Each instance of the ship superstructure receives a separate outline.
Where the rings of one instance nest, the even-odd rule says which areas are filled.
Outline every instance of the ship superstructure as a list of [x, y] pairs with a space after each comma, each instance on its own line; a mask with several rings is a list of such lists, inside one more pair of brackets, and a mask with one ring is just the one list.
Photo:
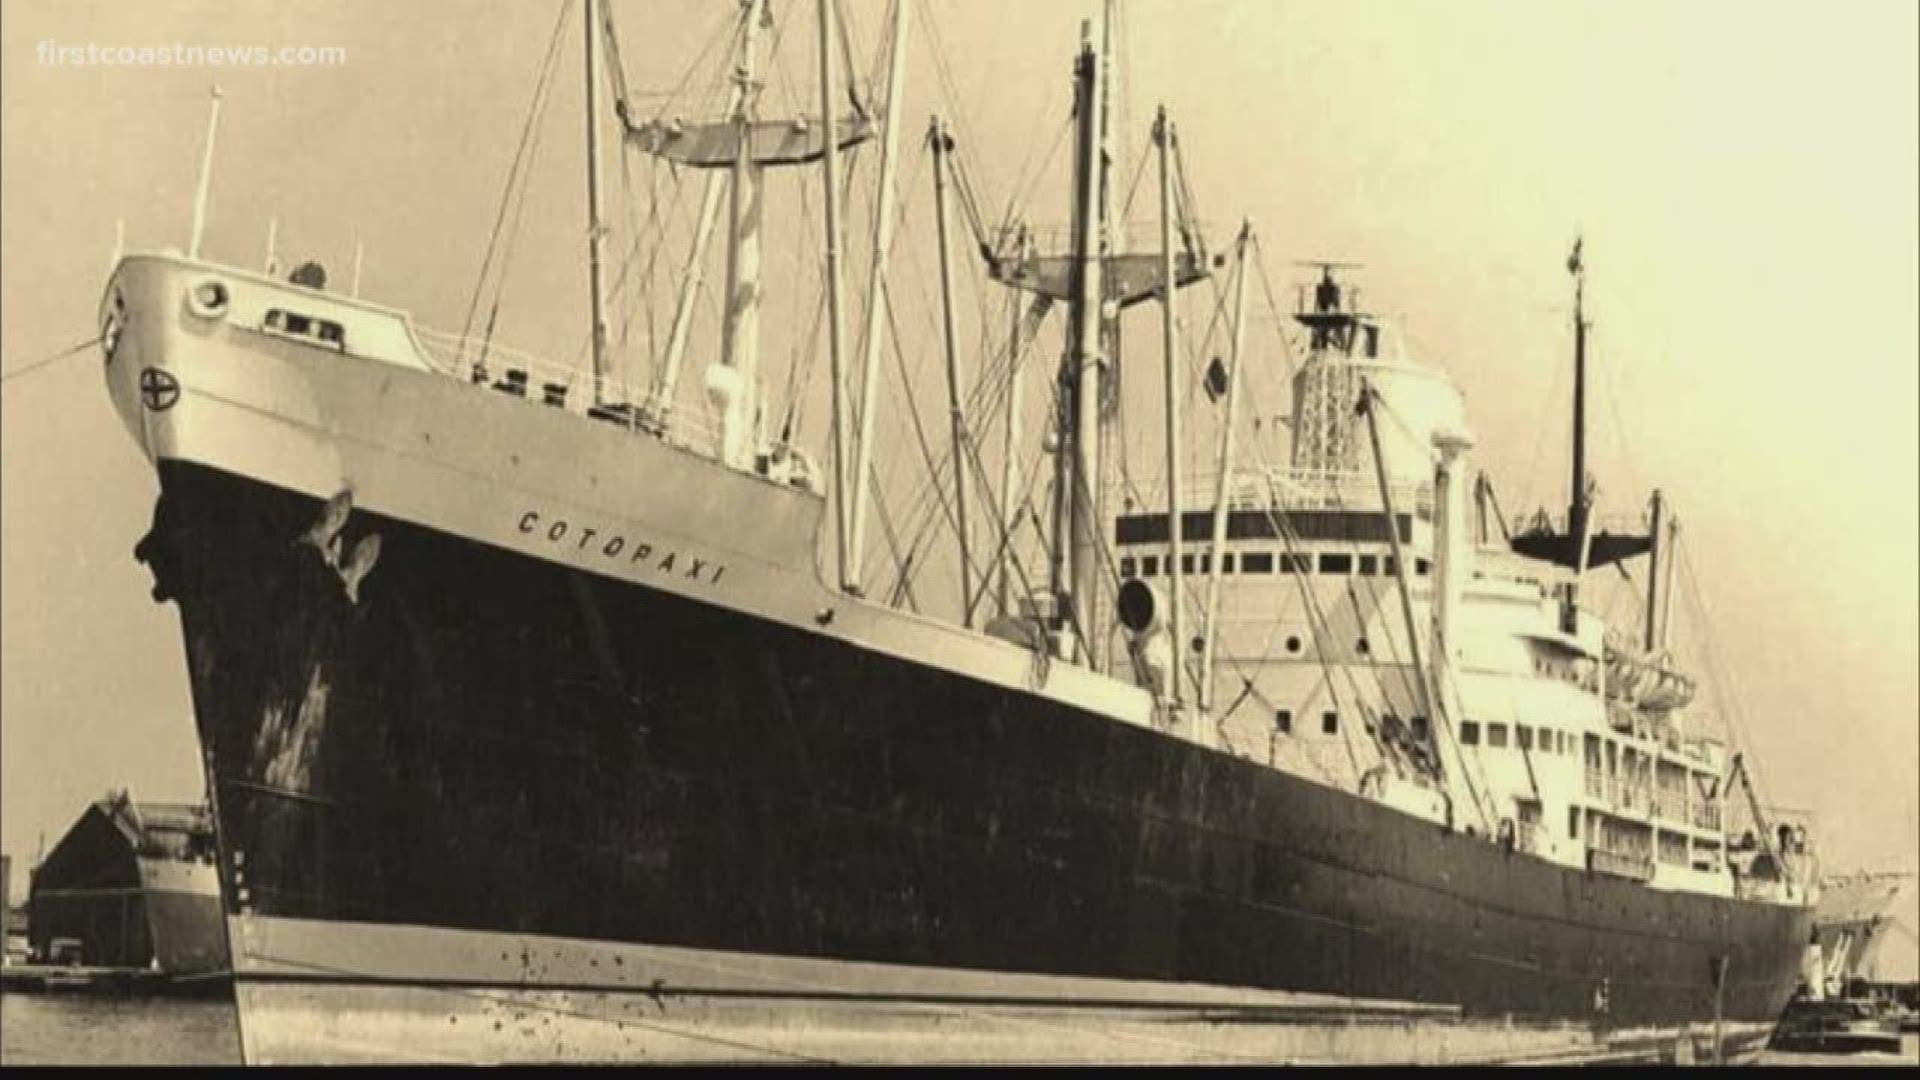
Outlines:
[[[1463, 403], [1445, 377], [1398, 354], [1389, 326], [1349, 306], [1330, 268], [1298, 315], [1310, 348], [1293, 382], [1291, 468], [1237, 471], [1228, 478], [1226, 503], [1194, 500], [1183, 513], [1188, 544], [1176, 557], [1189, 575], [1218, 575], [1225, 586], [1213, 670], [1198, 670], [1219, 746], [1343, 788], [1374, 791], [1414, 812], [1503, 842], [1555, 863], [1631, 877], [1661, 888], [1730, 896], [1739, 888], [1803, 898], [1807, 883], [1785, 871], [1790, 855], [1772, 837], [1738, 836], [1739, 854], [1729, 853], [1725, 808], [1742, 781], [1722, 742], [1686, 729], [1694, 681], [1674, 668], [1666, 644], [1673, 559], [1660, 566], [1664, 506], [1655, 493], [1649, 538], [1610, 533], [1585, 553], [1595, 566], [1646, 551], [1654, 562], [1643, 629], [1629, 637], [1578, 604], [1580, 570], [1531, 555], [1539, 536], [1508, 537], [1490, 527], [1490, 487], [1471, 473], [1466, 456], [1471, 440]], [[1174, 555], [1165, 513], [1135, 512], [1114, 523], [1120, 577], [1150, 586], [1167, 580]], [[1225, 544], [1209, 541], [1215, 517], [1224, 518]], [[1188, 652], [1207, 654], [1205, 636], [1194, 637]], [[1395, 502], [1392, 536], [1384, 505]]]

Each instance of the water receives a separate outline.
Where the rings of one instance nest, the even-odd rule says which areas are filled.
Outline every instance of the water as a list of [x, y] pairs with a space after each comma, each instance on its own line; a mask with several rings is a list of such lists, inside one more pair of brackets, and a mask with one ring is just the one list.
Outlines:
[[[0, 993], [0, 1065], [56, 1064], [69, 1065], [223, 1065], [241, 1062], [233, 1003], [227, 999], [195, 1000], [99, 997], [66, 993]], [[1920, 1035], [1905, 1035], [1902, 1054], [1821, 1055], [1766, 1053], [1762, 1065], [1920, 1066]]]
[[0, 1065], [212, 1065], [239, 1064], [241, 1055], [232, 999], [190, 999], [93, 996], [75, 993], [8, 993], [0, 993]]

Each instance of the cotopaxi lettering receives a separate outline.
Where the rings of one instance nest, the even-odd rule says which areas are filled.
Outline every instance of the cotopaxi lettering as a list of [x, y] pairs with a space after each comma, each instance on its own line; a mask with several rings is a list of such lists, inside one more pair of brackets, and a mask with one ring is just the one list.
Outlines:
[[689, 555], [682, 559], [678, 550], [657, 549], [651, 544], [621, 535], [606, 535], [596, 528], [558, 519], [545, 518], [539, 511], [528, 510], [519, 517], [518, 530], [524, 535], [542, 538], [551, 545], [581, 552], [593, 551], [606, 560], [618, 560], [630, 566], [640, 566], [662, 573], [670, 573], [707, 585], [719, 584], [726, 567], [707, 558]]

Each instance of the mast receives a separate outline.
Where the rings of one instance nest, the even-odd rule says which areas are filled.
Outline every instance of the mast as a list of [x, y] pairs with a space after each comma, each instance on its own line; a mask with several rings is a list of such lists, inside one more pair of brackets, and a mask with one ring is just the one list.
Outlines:
[[[747, 428], [757, 374], [758, 314], [760, 299], [760, 228], [762, 212], [763, 167], [753, 154], [753, 117], [756, 110], [756, 17], [750, 9], [744, 21], [735, 80], [738, 88], [732, 120], [737, 129], [737, 146], [732, 160], [729, 194], [729, 254], [721, 363], [709, 370], [709, 391], [721, 415], [721, 459], [736, 468], [746, 463], [751, 433]], [[758, 9], [762, 21], [766, 16], [765, 0], [745, 0], [751, 9]]]
[[948, 178], [947, 171], [952, 142], [942, 121], [937, 117], [932, 120], [928, 137], [932, 149], [943, 319], [942, 328], [950, 412], [951, 439], [954, 464], [954, 488], [959, 551], [963, 625], [971, 628], [973, 601], [972, 577], [967, 510], [967, 471], [966, 434], [955, 320], [952, 263], [949, 237]]
[[1010, 305], [1011, 329], [1008, 354], [1009, 362], [1000, 499], [999, 526], [1004, 532], [998, 569], [998, 610], [1001, 617], [1011, 617], [1013, 562], [1011, 538], [1015, 530], [1014, 514], [1019, 503], [1014, 487], [1020, 482], [1019, 455], [1021, 392], [1020, 364], [1023, 352], [1022, 312], [1016, 302]]
[[1082, 21], [1082, 50], [1076, 68], [1078, 133], [1076, 163], [1074, 254], [1076, 286], [1072, 300], [1073, 340], [1065, 382], [1071, 392], [1067, 431], [1063, 432], [1062, 507], [1070, 533], [1069, 544], [1055, 543], [1066, 557], [1067, 602], [1074, 633], [1073, 654], [1095, 670], [1101, 667], [1093, 618], [1099, 586], [1100, 528], [1096, 519], [1094, 495], [1100, 480], [1102, 422], [1100, 412], [1105, 372], [1101, 326], [1104, 297], [1103, 228], [1100, 192], [1105, 169], [1099, 56], [1093, 43], [1090, 23]]
[[[1568, 534], [1579, 544], [1584, 544], [1589, 510], [1586, 491], [1585, 412], [1586, 372], [1586, 332], [1589, 325], [1583, 312], [1584, 269], [1581, 257], [1582, 241], [1577, 239], [1567, 265], [1576, 285], [1576, 303], [1574, 311], [1575, 346], [1575, 369], [1572, 426], [1572, 470], [1569, 493]], [[1578, 569], [1584, 571], [1586, 561], [1583, 556]]]
[[[716, 220], [722, 182], [728, 196], [728, 239], [721, 354], [706, 370], [706, 391], [720, 423], [718, 458], [735, 469], [747, 468], [763, 444], [758, 373], [759, 312], [762, 301], [761, 238], [766, 169], [810, 165], [832, 150], [844, 149], [870, 137], [870, 125], [862, 112], [843, 123], [828, 113], [819, 124], [789, 118], [759, 121], [758, 32], [771, 26], [766, 0], [739, 0], [740, 16], [731, 92], [725, 117], [716, 121], [691, 121], [679, 117], [636, 120], [627, 101], [618, 109], [629, 145], [679, 166], [711, 170], [663, 367], [641, 421], [665, 435], [696, 297], [703, 283], [704, 254]], [[833, 94], [824, 84], [836, 76], [830, 65], [823, 70], [823, 99]], [[839, 229], [835, 226], [828, 243], [837, 257]], [[835, 472], [843, 472], [844, 459], [836, 449]], [[829, 182], [829, 199], [838, 199], [838, 184]], [[845, 505], [845, 490], [836, 490], [836, 500]]]
[[602, 250], [605, 233], [600, 174], [601, 164], [599, 99], [600, 75], [600, 0], [587, 0], [585, 6], [585, 65], [586, 87], [588, 230], [593, 391], [593, 404], [603, 404], [607, 377], [607, 324], [602, 279]]
[[218, 129], [222, 97], [219, 87], [215, 85], [210, 90], [210, 110], [202, 163], [196, 190], [188, 254], [188, 259], [198, 259], [205, 219], [207, 202], [210, 188], [212, 164]]
[[1596, 487], [1591, 481], [1588, 463], [1586, 422], [1588, 339], [1593, 323], [1585, 316], [1583, 242], [1577, 239], [1567, 260], [1567, 268], [1574, 281], [1575, 303], [1572, 315], [1574, 330], [1574, 386], [1571, 423], [1571, 468], [1564, 529], [1556, 529], [1543, 512], [1543, 518], [1507, 540], [1512, 550], [1524, 556], [1549, 562], [1572, 571], [1572, 579], [1559, 586], [1563, 629], [1571, 634], [1577, 624], [1577, 602], [1582, 579], [1589, 570], [1610, 565], [1649, 551], [1653, 538], [1598, 529], [1593, 516]]
[[1678, 559], [1678, 544], [1679, 522], [1677, 517], [1668, 517], [1666, 536], [1663, 542], [1665, 551], [1665, 579], [1661, 587], [1661, 602], [1657, 636], [1654, 647], [1663, 653], [1667, 649], [1671, 626], [1671, 613]]
[[[707, 174], [692, 247], [682, 272], [680, 288], [665, 355], [656, 378], [646, 419], [662, 435], [669, 430], [677, 385], [699, 293], [705, 286], [706, 253], [717, 221], [722, 198], [728, 191], [728, 172], [713, 170]], [[745, 94], [745, 86], [737, 81], [730, 90], [725, 116], [732, 118], [738, 113]], [[750, 1], [742, 5], [740, 35], [749, 33], [755, 5]]]
[[1171, 674], [1171, 704], [1177, 714], [1183, 701], [1186, 643], [1182, 630], [1183, 585], [1180, 465], [1181, 423], [1179, 363], [1176, 348], [1175, 275], [1173, 261], [1173, 192], [1171, 156], [1176, 135], [1163, 105], [1158, 110], [1154, 133], [1159, 155], [1161, 233], [1163, 338], [1169, 542], [1168, 566], [1170, 571], [1169, 624], [1173, 645], [1174, 669]]
[[831, 381], [833, 498], [836, 511], [836, 547], [838, 582], [846, 590], [854, 584], [849, 559], [847, 437], [842, 349], [843, 315], [840, 291], [841, 239], [839, 217], [838, 160], [839, 146], [832, 128], [835, 103], [838, 96], [837, 70], [832, 58], [835, 0], [819, 0], [819, 57], [823, 123], [829, 128], [822, 159], [825, 206], [826, 252], [830, 374]]
[[[1117, 12], [1117, 0], [1104, 0], [1101, 17], [1099, 125], [1103, 162], [1099, 184], [1100, 200], [1100, 220], [1109, 232], [1106, 238], [1104, 254], [1117, 254], [1125, 249], [1125, 229], [1112, 229], [1114, 192], [1104, 161], [1115, 156], [1108, 144], [1113, 107]], [[1117, 317], [1107, 321], [1112, 332], [1118, 333], [1119, 321]]]
[[[1109, 411], [1123, 392], [1118, 384], [1123, 354], [1122, 303], [1116, 302], [1116, 278], [1125, 271], [1116, 266], [1116, 258], [1127, 246], [1124, 224], [1116, 228], [1114, 206], [1116, 195], [1111, 166], [1121, 160], [1114, 144], [1115, 89], [1118, 53], [1118, 0], [1104, 0], [1101, 13], [1099, 57], [1099, 219], [1098, 252], [1103, 266], [1100, 325], [1104, 373], [1111, 372], [1112, 388], [1103, 384], [1097, 421], [1102, 427], [1094, 480], [1089, 490], [1096, 533], [1110, 527], [1109, 486], [1105, 481], [1114, 449], [1103, 436]], [[1099, 603], [1107, 597], [1109, 588], [1097, 585], [1082, 615], [1087, 632], [1100, 640], [1098, 627], [1107, 626], [1111, 619], [1102, 615]], [[1103, 668], [1106, 662], [1103, 648], [1093, 648], [1095, 668]], [[1096, 560], [1102, 556], [1097, 547], [1092, 554]]]
[[886, 273], [895, 216], [893, 211], [898, 119], [905, 88], [905, 58], [909, 12], [912, 0], [896, 0], [894, 15], [878, 189], [873, 214], [873, 246], [867, 302], [867, 317], [856, 416], [858, 428], [852, 477], [854, 493], [848, 513], [850, 573], [846, 586], [850, 592], [861, 592], [859, 576], [863, 564], [866, 512], [870, 482], [874, 417], [873, 402], [883, 335], [882, 318], [885, 303]]
[[1644, 648], [1650, 654], [1662, 646], [1663, 633], [1660, 624], [1660, 600], [1663, 587], [1661, 576], [1664, 561], [1672, 554], [1664, 549], [1663, 530], [1665, 505], [1662, 494], [1657, 488], [1651, 495], [1649, 536], [1650, 540], [1647, 593], [1644, 632]]
[[1237, 245], [1237, 265], [1227, 397], [1219, 444], [1211, 545], [1211, 562], [1206, 599], [1206, 625], [1198, 699], [1202, 714], [1210, 712], [1213, 702], [1214, 673], [1219, 634], [1218, 619], [1221, 580], [1224, 570], [1224, 551], [1227, 533], [1230, 472], [1241, 382], [1247, 273], [1247, 252], [1252, 236], [1250, 222], [1244, 222]]
[[[722, 197], [727, 191], [727, 175], [719, 170], [709, 173], [705, 183], [693, 247], [683, 270], [682, 283], [661, 371], [654, 390], [654, 400], [650, 408], [652, 422], [663, 432], [667, 430], [675, 392], [698, 295], [705, 282], [705, 255], [717, 220]], [[735, 86], [728, 110], [729, 114], [735, 111], [741, 90]]]

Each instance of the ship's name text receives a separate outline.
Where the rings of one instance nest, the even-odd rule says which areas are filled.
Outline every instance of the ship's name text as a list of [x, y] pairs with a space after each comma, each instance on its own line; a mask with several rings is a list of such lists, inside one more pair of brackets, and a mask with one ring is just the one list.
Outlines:
[[542, 538], [554, 546], [567, 547], [580, 552], [592, 551], [605, 559], [648, 568], [660, 573], [675, 574], [705, 585], [718, 585], [725, 575], [726, 566], [711, 559], [696, 557], [617, 534], [607, 534], [595, 528], [556, 518], [546, 518], [539, 511], [528, 510], [519, 517], [518, 528], [522, 534]]

